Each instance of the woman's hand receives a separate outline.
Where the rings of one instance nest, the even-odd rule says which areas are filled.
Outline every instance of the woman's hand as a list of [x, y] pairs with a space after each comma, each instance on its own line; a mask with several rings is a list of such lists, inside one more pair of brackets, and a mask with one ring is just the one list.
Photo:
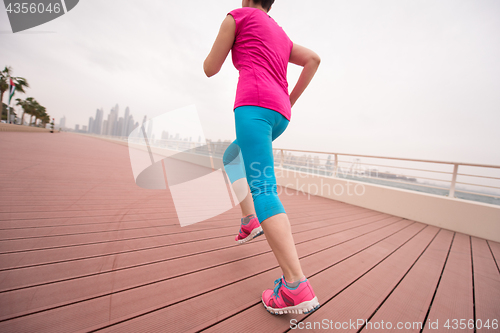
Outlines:
[[207, 77], [211, 77], [219, 72], [232, 47], [234, 43], [236, 25], [233, 16], [227, 15], [221, 25], [219, 33], [217, 37], [209, 54], [204, 62], [204, 71]]
[[294, 88], [290, 94], [290, 102], [292, 107], [304, 91], [314, 76], [321, 61], [320, 57], [314, 52], [304, 47], [294, 43], [290, 56], [289, 62], [303, 67], [301, 74]]

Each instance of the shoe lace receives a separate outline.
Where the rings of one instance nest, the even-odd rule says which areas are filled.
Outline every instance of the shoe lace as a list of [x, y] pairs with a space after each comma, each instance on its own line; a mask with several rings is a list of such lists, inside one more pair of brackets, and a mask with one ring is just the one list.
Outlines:
[[279, 297], [278, 293], [282, 285], [282, 278], [279, 278], [274, 281], [275, 287], [273, 293], [273, 294], [276, 298], [280, 298]]

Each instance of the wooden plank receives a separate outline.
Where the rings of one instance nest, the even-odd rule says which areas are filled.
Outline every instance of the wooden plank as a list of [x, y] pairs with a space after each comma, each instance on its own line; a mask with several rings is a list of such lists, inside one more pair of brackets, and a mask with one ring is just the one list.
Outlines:
[[[11, 228], [33, 228], [54, 227], [83, 224], [92, 225], [104, 224], [110, 222], [120, 222], [126, 223], [140, 220], [145, 221], [163, 219], [173, 218], [175, 217], [171, 210], [146, 212], [144, 210], [136, 214], [129, 214], [125, 215], [121, 214], [104, 215], [88, 217], [89, 216], [60, 217], [56, 217], [43, 219], [11, 220], [2, 222], [2, 228], [3, 230]], [[175, 224], [178, 224], [177, 220]]]
[[[470, 236], [460, 233], [456, 233], [453, 241], [447, 261], [426, 321], [423, 332], [436, 332], [436, 329], [443, 330], [448, 330], [444, 325], [449, 325], [451, 331], [458, 329], [461, 320], [467, 322], [474, 318], [473, 309], [473, 299], [472, 274], [470, 244]], [[460, 332], [474, 332], [474, 329], [464, 328]], [[454, 322], [455, 319], [459, 321]]]
[[[90, 199], [90, 195], [85, 195], [83, 198], [79, 197], [72, 201], [68, 201], [66, 197], [62, 200], [51, 200], [44, 204], [37, 203], [31, 204], [25, 202], [10, 204], [9, 207], [4, 206], [0, 207], [0, 212], [33, 212], [37, 213], [57, 211], [56, 210], [77, 212], [82, 210], [113, 211], [116, 209], [109, 206], [113, 204], [119, 209], [129, 210], [131, 207], [138, 206], [137, 200], [133, 200], [130, 195], [124, 196], [119, 200], [114, 196], [111, 200], [109, 197], [103, 196], [100, 200]], [[140, 204], [141, 209], [145, 208], [150, 209], [164, 209], [164, 200], [159, 200], [159, 198], [142, 198], [148, 201]], [[118, 188], [113, 194], [117, 194], [120, 192]], [[9, 190], [4, 187], [3, 190]]]
[[[476, 326], [476, 332], [485, 332], [500, 331], [500, 274], [489, 247], [486, 240], [471, 236], [472, 248], [473, 277], [474, 281], [474, 298]], [[473, 322], [467, 324], [473, 325]], [[496, 330], [492, 328], [496, 326]]]
[[[123, 215], [123, 207], [122, 209], [118, 209], [113, 212], [111, 212], [104, 210], [95, 210], [89, 211], [85, 210], [79, 211], [59, 211], [43, 212], [39, 213], [35, 212], [17, 212], [1, 213], [2, 216], [0, 218], [3, 220], [17, 221], [18, 220], [31, 220], [44, 219], [61, 218], [84, 217], [88, 219], [91, 219], [95, 217], [106, 216]], [[174, 212], [172, 204], [166, 204], [172, 209], [171, 212]], [[155, 213], [154, 211], [151, 213]]]
[[30, 239], [49, 238], [79, 235], [90, 235], [96, 233], [109, 233], [127, 230], [135, 230], [151, 228], [162, 228], [164, 229], [171, 228], [178, 225], [176, 218], [171, 218], [169, 222], [168, 219], [159, 219], [146, 221], [142, 220], [134, 220], [127, 223], [119, 222], [113, 222], [97, 224], [93, 225], [83, 224], [71, 226], [50, 227], [46, 227], [23, 229], [19, 228], [0, 231], [0, 241], [25, 240]]
[[408, 332], [420, 332], [424, 322], [426, 314], [434, 294], [435, 290], [443, 269], [451, 244], [453, 236], [453, 232], [444, 229], [440, 229], [436, 237], [410, 270], [376, 312], [371, 318], [364, 318], [365, 321], [369, 321], [371, 325], [365, 326], [361, 332], [367, 332], [377, 330], [373, 327], [384, 327], [388, 330], [393, 329]]
[[498, 267], [500, 272], [500, 243], [488, 240], [487, 239], [487, 244], [488, 244], [490, 248], [497, 266], [497, 269]]

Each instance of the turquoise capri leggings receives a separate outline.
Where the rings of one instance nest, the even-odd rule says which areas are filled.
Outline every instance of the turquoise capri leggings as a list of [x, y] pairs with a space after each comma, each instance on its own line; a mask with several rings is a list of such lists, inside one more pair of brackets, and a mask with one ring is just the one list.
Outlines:
[[285, 213], [284, 207], [278, 197], [274, 165], [272, 142], [284, 132], [290, 122], [280, 113], [270, 109], [254, 106], [241, 106], [234, 110], [236, 138], [225, 151], [223, 157], [224, 168], [232, 184], [237, 180], [246, 177], [249, 185], [258, 219], [261, 223], [268, 218], [280, 213]]

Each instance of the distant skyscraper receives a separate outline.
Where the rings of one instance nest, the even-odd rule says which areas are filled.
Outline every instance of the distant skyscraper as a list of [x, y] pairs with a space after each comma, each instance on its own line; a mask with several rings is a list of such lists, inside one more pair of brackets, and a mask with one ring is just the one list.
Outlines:
[[79, 124], [76, 124], [75, 127], [75, 131], [77, 131], [78, 133], [79, 129]]
[[131, 114], [128, 119], [126, 132], [125, 136], [127, 136], [135, 129], [134, 120], [133, 116]]
[[65, 128], [65, 124], [66, 120], [65, 116], [63, 116], [60, 121], [59, 127], [64, 128]]
[[122, 130], [120, 135], [123, 136], [128, 136], [129, 132], [128, 129], [130, 113], [129, 107], [126, 107], [125, 112], [123, 119], [124, 120]]
[[94, 119], [95, 118], [91, 117], [89, 119], [88, 129], [88, 133], [94, 133]]
[[116, 127], [115, 134], [117, 136], [123, 136], [124, 128], [124, 118], [122, 117], [121, 116], [118, 120]]
[[118, 104], [117, 106], [112, 108], [108, 116], [106, 123], [107, 125], [104, 127], [103, 125], [103, 135], [116, 135], [117, 124], [118, 120], [118, 109], [117, 111]]
[[117, 103], [114, 109], [115, 115], [113, 119], [112, 129], [111, 130], [111, 135], [116, 136], [120, 136], [121, 134], [121, 130], [119, 127], [119, 106]]
[[94, 120], [94, 124], [92, 132], [99, 135], [102, 134], [103, 122], [103, 109], [97, 109], [96, 111], [96, 115]]

